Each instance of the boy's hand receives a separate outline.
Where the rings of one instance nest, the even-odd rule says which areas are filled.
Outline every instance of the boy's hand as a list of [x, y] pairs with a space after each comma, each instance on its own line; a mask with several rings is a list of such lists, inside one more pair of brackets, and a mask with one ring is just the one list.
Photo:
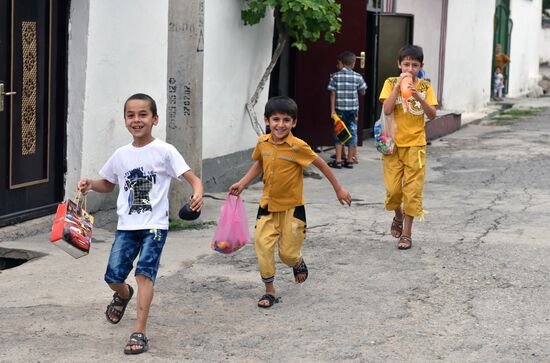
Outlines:
[[412, 85], [408, 88], [411, 90], [412, 94], [412, 95], [416, 100], [420, 101], [422, 99], [420, 95], [417, 91], [417, 90], [414, 85]]
[[200, 194], [193, 194], [189, 199], [189, 203], [192, 210], [196, 212], [201, 211], [201, 210], [204, 205], [203, 196]]
[[77, 184], [77, 189], [83, 194], [87, 194], [92, 188], [92, 181], [91, 179], [83, 178], [84, 179], [79, 180]]
[[244, 185], [238, 182], [236, 183], [235, 183], [229, 187], [229, 193], [235, 196], [239, 196], [242, 192], [244, 189]]
[[350, 194], [346, 189], [342, 188], [336, 192], [336, 194], [338, 199], [341, 204], [344, 205], [344, 203], [348, 205], [349, 206], [351, 205], [352, 199]]

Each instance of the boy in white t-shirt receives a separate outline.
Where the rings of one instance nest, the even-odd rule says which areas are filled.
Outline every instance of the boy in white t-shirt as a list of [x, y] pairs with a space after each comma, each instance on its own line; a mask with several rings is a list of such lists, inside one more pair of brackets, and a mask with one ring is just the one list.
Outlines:
[[203, 205], [203, 189], [202, 182], [191, 170], [175, 147], [152, 136], [152, 127], [158, 124], [157, 105], [150, 96], [143, 94], [135, 94], [126, 101], [124, 107], [125, 126], [133, 137], [133, 142], [117, 149], [99, 172], [103, 179], [93, 180], [84, 178], [78, 182], [77, 187], [81, 192], [86, 193], [91, 190], [104, 193], [113, 192], [116, 183], [120, 186], [117, 204], [118, 224], [105, 275], [105, 280], [114, 293], [111, 303], [107, 306], [106, 317], [109, 322], [116, 324], [122, 319], [127, 305], [134, 293], [133, 288], [125, 281], [133, 267], [134, 260], [139, 256], [135, 271], [137, 286], [137, 317], [132, 334], [124, 350], [125, 354], [138, 354], [148, 350], [148, 339], [146, 335], [146, 325], [154, 290], [154, 284], [168, 230], [168, 194], [171, 178], [184, 179], [191, 185], [193, 192], [190, 202], [191, 210], [200, 211]]

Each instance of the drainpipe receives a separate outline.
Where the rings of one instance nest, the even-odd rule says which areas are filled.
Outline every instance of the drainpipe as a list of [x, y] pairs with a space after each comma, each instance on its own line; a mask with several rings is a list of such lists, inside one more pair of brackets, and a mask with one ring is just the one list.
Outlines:
[[395, 12], [395, 5], [394, 0], [386, 0], [385, 5], [385, 12], [391, 13]]
[[447, 29], [447, 25], [448, 19], [447, 20], [448, 10], [448, 0], [442, 0], [441, 15], [440, 37], [439, 56], [439, 63], [437, 93], [437, 97], [439, 105], [439, 108], [442, 108], [443, 102], [442, 98], [444, 81], [445, 67], [446, 40]]

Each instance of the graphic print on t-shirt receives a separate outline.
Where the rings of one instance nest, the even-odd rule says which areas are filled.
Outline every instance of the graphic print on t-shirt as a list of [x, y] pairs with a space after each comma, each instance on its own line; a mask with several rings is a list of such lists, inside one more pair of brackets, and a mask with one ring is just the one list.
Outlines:
[[126, 172], [124, 190], [129, 191], [128, 198], [129, 212], [128, 214], [145, 212], [148, 211], [152, 211], [152, 208], [149, 193], [152, 190], [153, 184], [156, 184], [156, 174], [154, 171], [144, 172], [143, 167], [139, 167]]

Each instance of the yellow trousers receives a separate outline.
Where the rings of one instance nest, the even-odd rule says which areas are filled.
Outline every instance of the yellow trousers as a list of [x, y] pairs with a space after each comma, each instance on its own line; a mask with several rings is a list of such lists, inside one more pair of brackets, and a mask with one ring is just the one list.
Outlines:
[[398, 147], [396, 152], [391, 155], [383, 155], [383, 168], [384, 180], [386, 191], [385, 206], [386, 210], [394, 211], [402, 206], [404, 213], [414, 217], [423, 215], [423, 210], [422, 206], [425, 174], [426, 148], [425, 145], [420, 147]]
[[273, 282], [276, 270], [274, 253], [276, 242], [278, 246], [278, 253], [281, 261], [290, 267], [297, 265], [301, 259], [301, 250], [306, 232], [306, 223], [305, 210], [304, 206], [298, 206], [282, 212], [268, 212], [266, 208], [259, 208], [255, 229], [254, 237], [256, 254], [258, 259], [260, 274], [264, 282]]

